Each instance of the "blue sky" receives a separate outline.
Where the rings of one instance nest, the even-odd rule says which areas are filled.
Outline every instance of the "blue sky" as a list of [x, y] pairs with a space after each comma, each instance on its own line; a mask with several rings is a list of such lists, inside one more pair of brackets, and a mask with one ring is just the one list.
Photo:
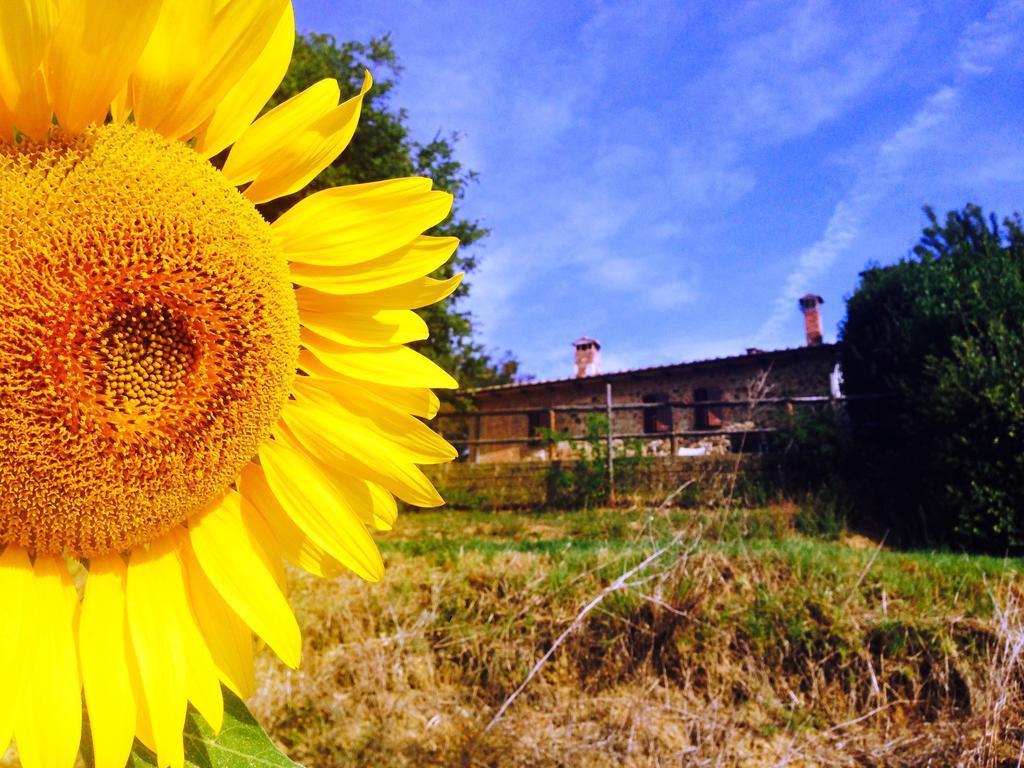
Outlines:
[[296, 0], [297, 27], [361, 40], [390, 31], [405, 69], [393, 102], [406, 108], [415, 138], [456, 130], [463, 135], [458, 157], [481, 175], [462, 208], [494, 231], [477, 249], [480, 262], [467, 303], [487, 347], [515, 352], [525, 372], [545, 378], [572, 374], [572, 340], [583, 334], [601, 339], [604, 371], [739, 353], [750, 345], [769, 349], [802, 344], [804, 332], [796, 298], [810, 291], [824, 296], [825, 339], [834, 340], [847, 296], [867, 262], [890, 263], [909, 253], [924, 223], [922, 204], [943, 212], [972, 201], [1003, 216], [1024, 206], [1024, 0], [1016, 2], [582, 2], [492, 2]]

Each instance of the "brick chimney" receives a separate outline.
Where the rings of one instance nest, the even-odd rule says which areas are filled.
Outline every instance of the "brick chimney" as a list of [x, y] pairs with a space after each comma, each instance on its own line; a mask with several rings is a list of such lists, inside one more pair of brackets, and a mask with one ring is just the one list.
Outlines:
[[600, 373], [600, 343], [595, 339], [584, 336], [573, 342], [575, 349], [576, 378], [580, 378]]
[[799, 305], [804, 315], [807, 346], [813, 346], [820, 345], [823, 341], [821, 318], [819, 307], [824, 301], [823, 297], [812, 294], [807, 294], [799, 299]]

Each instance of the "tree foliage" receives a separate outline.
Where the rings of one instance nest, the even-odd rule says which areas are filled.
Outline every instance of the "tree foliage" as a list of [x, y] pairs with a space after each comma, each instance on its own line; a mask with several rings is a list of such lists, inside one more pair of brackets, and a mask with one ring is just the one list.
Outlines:
[[999, 223], [994, 215], [986, 217], [978, 206], [970, 205], [939, 220], [931, 209], [925, 209], [929, 222], [912, 256], [891, 267], [867, 269], [848, 303], [848, 315], [841, 331], [844, 389], [848, 395], [893, 393], [887, 401], [850, 403], [862, 465], [873, 497], [868, 501], [897, 527], [910, 527], [932, 539], [999, 549], [1024, 546], [1024, 231], [1019, 213]]
[[[428, 176], [437, 187], [453, 194], [455, 201], [450, 217], [427, 233], [431, 235], [458, 237], [461, 245], [454, 258], [431, 275], [443, 279], [461, 272], [470, 273], [478, 266], [473, 245], [487, 236], [489, 231], [478, 222], [460, 216], [459, 206], [477, 174], [463, 167], [454, 154], [459, 135], [437, 135], [426, 144], [412, 140], [408, 131], [406, 110], [392, 106], [391, 94], [402, 71], [389, 35], [365, 42], [338, 42], [330, 34], [298, 35], [289, 70], [268, 105], [268, 110], [323, 78], [335, 78], [340, 84], [343, 99], [357, 95], [367, 68], [374, 75], [374, 86], [364, 99], [359, 126], [351, 143], [341, 156], [300, 193], [263, 206], [264, 214], [272, 220], [301, 197], [329, 187], [410, 176]], [[430, 338], [417, 348], [455, 376], [463, 388], [511, 382], [519, 366], [510, 353], [496, 361], [473, 339], [472, 315], [458, 307], [471, 287], [465, 279], [453, 296], [442, 303], [419, 310], [430, 330]]]

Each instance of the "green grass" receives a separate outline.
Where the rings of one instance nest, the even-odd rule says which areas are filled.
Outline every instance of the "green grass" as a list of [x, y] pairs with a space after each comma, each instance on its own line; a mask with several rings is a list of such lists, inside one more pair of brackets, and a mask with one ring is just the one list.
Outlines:
[[[388, 570], [382, 584], [367, 587], [352, 576], [327, 581], [294, 575], [293, 596], [306, 638], [305, 674], [294, 678], [278, 667], [259, 707], [281, 739], [309, 765], [631, 765], [674, 764], [672, 754], [691, 754], [688, 733], [701, 733], [702, 760], [731, 755], [726, 764], [762, 764], [748, 759], [751, 751], [806, 737], [814, 750], [828, 744], [832, 727], [882, 707], [853, 731], [834, 732], [847, 740], [837, 754], [846, 754], [852, 737], [888, 750], [900, 728], [911, 735], [925, 722], [948, 729], [950, 755], [977, 729], [965, 723], [965, 706], [981, 712], [995, 688], [986, 681], [998, 627], [994, 612], [1018, 591], [1024, 561], [938, 552], [890, 550], [860, 536], [808, 537], [796, 507], [778, 506], [747, 510], [592, 510], [514, 514], [445, 510], [404, 514], [394, 530], [378, 537]], [[683, 533], [672, 549], [641, 575], [639, 586], [609, 594], [562, 646], [496, 731], [482, 732], [495, 709], [587, 603], [619, 575]], [[916, 752], [905, 760], [888, 753], [873, 764], [919, 765], [932, 758]], [[642, 725], [623, 728], [623, 712], [643, 710]], [[603, 734], [599, 741], [586, 741], [587, 732]], [[564, 729], [558, 723], [590, 724]]]
[[[909, 611], [917, 616], [958, 610], [982, 619], [991, 616], [993, 589], [1024, 572], [1024, 560], [933, 551], [879, 551], [862, 540], [858, 549], [837, 541], [816, 539], [796, 532], [781, 521], [779, 511], [770, 508], [745, 511], [673, 511], [669, 513], [633, 513], [620, 510], [599, 510], [515, 515], [451, 510], [410, 514], [401, 519], [399, 531], [379, 538], [383, 553], [422, 558], [435, 565], [452, 564], [471, 551], [490, 563], [497, 556], [512, 552], [530, 554], [568, 564], [568, 571], [583, 571], [596, 567], [603, 571], [633, 564], [657, 547], [669, 543], [679, 526], [701, 520], [705, 528], [694, 553], [715, 554], [762, 569], [786, 571], [797, 595], [864, 610], [884, 605], [887, 612]], [[857, 593], [850, 592], [859, 580]]]

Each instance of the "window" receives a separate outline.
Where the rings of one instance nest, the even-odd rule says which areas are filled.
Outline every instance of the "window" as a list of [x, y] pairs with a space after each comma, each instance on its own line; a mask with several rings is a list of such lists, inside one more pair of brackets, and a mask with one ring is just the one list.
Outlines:
[[694, 412], [694, 429], [715, 430], [723, 425], [723, 405], [699, 405], [704, 402], [713, 403], [722, 401], [722, 394], [720, 389], [716, 387], [702, 387], [694, 390], [693, 395], [693, 400], [696, 405]]
[[652, 393], [642, 396], [642, 403], [660, 404], [643, 409], [643, 430], [645, 434], [666, 434], [672, 432], [672, 407], [666, 404], [669, 400], [669, 396], [664, 393]]
[[542, 435], [541, 430], [549, 428], [549, 417], [547, 411], [532, 411], [527, 413], [528, 421], [527, 436], [531, 438], [540, 438]]

